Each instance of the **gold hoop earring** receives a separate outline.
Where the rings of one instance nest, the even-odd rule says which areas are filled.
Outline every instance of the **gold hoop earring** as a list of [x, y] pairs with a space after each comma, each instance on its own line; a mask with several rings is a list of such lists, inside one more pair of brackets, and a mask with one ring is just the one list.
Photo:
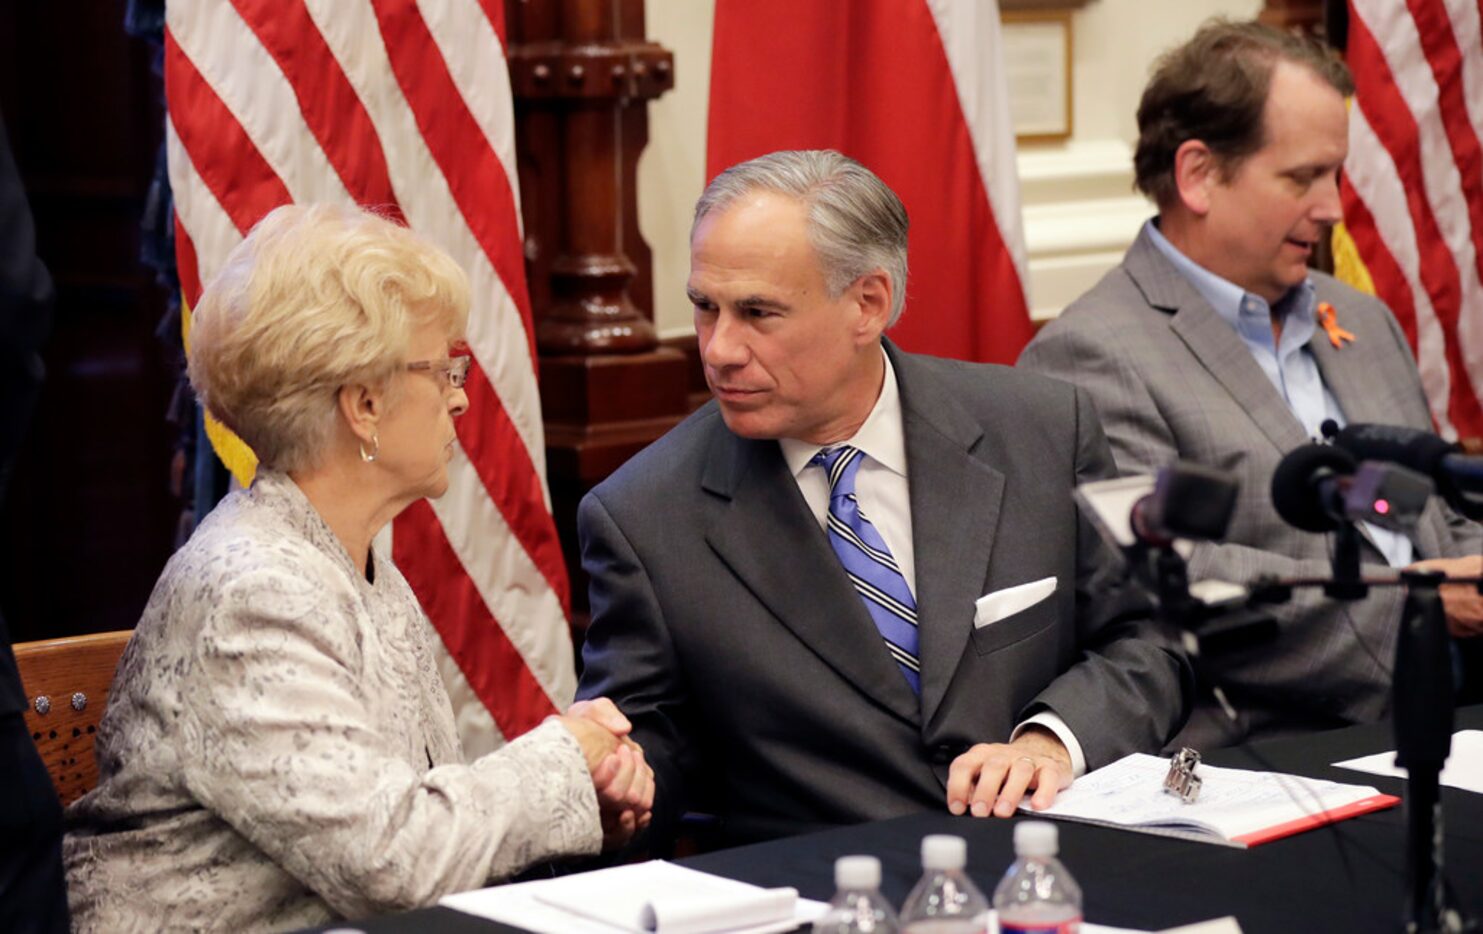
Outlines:
[[359, 451], [362, 461], [366, 463], [373, 463], [379, 454], [379, 436], [373, 432], [372, 440], [373, 448], [368, 454], [362, 442], [359, 446]]

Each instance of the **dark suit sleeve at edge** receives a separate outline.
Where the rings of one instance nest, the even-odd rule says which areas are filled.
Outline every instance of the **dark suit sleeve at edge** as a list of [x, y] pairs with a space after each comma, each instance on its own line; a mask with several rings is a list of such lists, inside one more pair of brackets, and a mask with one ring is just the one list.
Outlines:
[[641, 745], [655, 774], [656, 786], [653, 822], [646, 838], [660, 842], [672, 837], [674, 825], [687, 808], [687, 780], [695, 768], [694, 734], [681, 667], [648, 573], [626, 535], [595, 492], [581, 501], [577, 515], [583, 567], [590, 577], [591, 622], [583, 650], [584, 668], [578, 690], [578, 698], [609, 697], [633, 723], [632, 738]]
[[[1150, 602], [1121, 581], [1121, 560], [1083, 517], [1078, 516], [1077, 633], [1082, 658], [1052, 683], [1035, 702], [1060, 716], [1080, 742], [1089, 771], [1135, 751], [1156, 753], [1184, 722], [1194, 683], [1191, 669], [1173, 634], [1161, 631], [1150, 617]], [[1087, 393], [1076, 389], [1076, 483], [1114, 476], [1112, 455]]]

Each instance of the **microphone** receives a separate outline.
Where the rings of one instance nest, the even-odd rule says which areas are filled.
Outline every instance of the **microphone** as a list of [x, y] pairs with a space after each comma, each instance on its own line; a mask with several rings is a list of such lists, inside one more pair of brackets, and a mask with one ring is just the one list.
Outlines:
[[1342, 447], [1314, 443], [1301, 446], [1286, 454], [1273, 474], [1271, 489], [1273, 505], [1280, 516], [1291, 525], [1306, 532], [1324, 533], [1339, 530], [1346, 522], [1363, 521], [1398, 532], [1413, 530], [1434, 487], [1430, 479], [1403, 466], [1369, 460], [1358, 462], [1354, 454]]
[[1232, 515], [1239, 490], [1239, 482], [1228, 473], [1191, 462], [1178, 461], [1158, 472], [1153, 491], [1137, 500], [1131, 509], [1130, 520], [1134, 535], [1140, 542], [1158, 547], [1168, 547], [1175, 539], [1218, 540], [1224, 537]]
[[1431, 478], [1440, 494], [1457, 512], [1470, 519], [1483, 520], [1483, 458], [1462, 453], [1459, 445], [1448, 442], [1432, 433], [1404, 427], [1370, 424], [1356, 424], [1340, 429], [1331, 419], [1323, 424], [1324, 435], [1358, 459], [1395, 463]]

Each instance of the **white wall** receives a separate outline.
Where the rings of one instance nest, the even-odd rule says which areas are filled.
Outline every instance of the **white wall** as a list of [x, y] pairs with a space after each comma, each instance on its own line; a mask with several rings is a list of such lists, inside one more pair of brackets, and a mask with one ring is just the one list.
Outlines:
[[[1116, 263], [1151, 208], [1131, 187], [1131, 145], [1136, 136], [1134, 112], [1151, 63], [1162, 50], [1181, 41], [1209, 16], [1253, 17], [1263, 7], [1262, 0], [1093, 0], [1073, 17], [1073, 138], [1064, 144], [1025, 147], [1019, 154], [1032, 308], [1035, 317], [1051, 317]], [[648, 37], [675, 52], [676, 88], [650, 106], [650, 142], [638, 167], [640, 225], [653, 251], [656, 323], [663, 337], [691, 333], [691, 311], [683, 295], [688, 266], [687, 240], [691, 208], [703, 185], [713, 0], [646, 0]]]

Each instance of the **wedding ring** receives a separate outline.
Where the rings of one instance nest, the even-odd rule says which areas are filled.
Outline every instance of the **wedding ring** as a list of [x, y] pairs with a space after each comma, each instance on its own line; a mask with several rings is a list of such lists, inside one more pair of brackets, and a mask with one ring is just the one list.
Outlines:
[[1022, 761], [1030, 763], [1032, 766], [1035, 765], [1035, 761], [1032, 757], [1026, 756], [1020, 756], [1016, 761]]

